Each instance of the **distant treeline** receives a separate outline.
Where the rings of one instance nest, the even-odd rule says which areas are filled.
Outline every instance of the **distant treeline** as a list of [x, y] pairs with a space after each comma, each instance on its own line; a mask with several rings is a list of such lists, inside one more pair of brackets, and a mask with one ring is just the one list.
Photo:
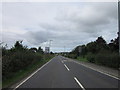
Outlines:
[[12, 48], [8, 49], [6, 49], [6, 46], [2, 46], [2, 74], [3, 78], [2, 76], [3, 81], [9, 79], [13, 76], [13, 74], [22, 70], [24, 70], [24, 69], [32, 64], [34, 64], [39, 61], [43, 62], [45, 59], [50, 58], [51, 55], [49, 54], [44, 54], [43, 50], [42, 50], [40, 46], [37, 50], [37, 48], [32, 48], [28, 49], [27, 46], [23, 46], [22, 43], [22, 41], [16, 41], [16, 42]]
[[104, 40], [102, 36], [101, 36], [99, 37], [98, 37], [96, 41], [93, 41], [85, 45], [78, 46], [72, 51], [68, 54], [67, 53], [67, 57], [73, 58], [76, 59], [79, 57], [81, 57], [87, 59], [87, 61], [93, 63], [106, 66], [114, 68], [117, 68], [118, 70], [120, 62], [119, 49], [119, 37], [116, 38], [111, 40], [111, 42], [107, 44], [105, 40]]

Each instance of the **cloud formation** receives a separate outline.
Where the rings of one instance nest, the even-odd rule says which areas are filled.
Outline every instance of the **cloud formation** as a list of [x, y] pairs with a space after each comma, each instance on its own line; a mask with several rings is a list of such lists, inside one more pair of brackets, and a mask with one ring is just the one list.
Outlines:
[[[43, 47], [47, 46], [46, 42], [50, 41], [48, 40], [53, 40], [52, 45], [52, 50], [55, 51], [64, 51], [59, 49], [62, 48], [66, 46], [67, 51], [69, 51], [73, 49], [76, 45], [80, 45], [85, 44], [91, 41], [93, 41], [99, 36], [103, 36], [107, 42], [116, 37], [117, 35], [117, 18], [118, 20], [117, 11], [117, 2], [107, 2], [105, 3], [91, 2], [67, 3], [36, 3], [32, 2], [34, 3], [3, 3], [3, 36], [5, 43], [9, 43], [11, 46], [15, 40], [18, 39], [23, 39], [26, 43], [27, 44], [33, 46], [37, 46], [41, 45]], [[10, 40], [11, 42], [8, 41]]]

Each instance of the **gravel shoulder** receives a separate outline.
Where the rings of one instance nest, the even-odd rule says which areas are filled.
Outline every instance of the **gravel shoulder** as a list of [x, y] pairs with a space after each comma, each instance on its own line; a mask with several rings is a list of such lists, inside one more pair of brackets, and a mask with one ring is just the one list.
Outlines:
[[89, 68], [99, 72], [101, 72], [109, 75], [120, 79], [120, 70], [118, 70], [111, 68], [100, 65], [99, 65], [92, 63], [87, 62], [79, 61], [75, 59], [66, 58], [72, 60], [73, 60], [73, 61], [82, 65]]

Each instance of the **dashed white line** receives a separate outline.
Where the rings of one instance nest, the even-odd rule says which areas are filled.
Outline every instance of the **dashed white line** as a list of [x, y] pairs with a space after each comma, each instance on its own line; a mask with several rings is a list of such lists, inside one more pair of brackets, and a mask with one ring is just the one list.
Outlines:
[[16, 89], [12, 89], [15, 90], [23, 84], [34, 75], [45, 66], [50, 62], [54, 59], [52, 59], [49, 61], [37, 70], [28, 77], [18, 85], [14, 88]]
[[64, 65], [68, 71], [70, 71], [68, 67], [64, 64]]
[[65, 63], [63, 61], [60, 62]]
[[120, 79], [112, 75], [106, 73], [93, 68], [89, 66], [89, 67], [86, 66], [86, 65], [79, 63], [75, 61], [72, 61], [83, 66], [87, 68], [90, 68], [91, 69], [98, 72], [108, 76], [118, 80], [120, 80]]
[[80, 83], [76, 77], [74, 77], [75, 80], [82, 89], [85, 90], [85, 89], [81, 83]]

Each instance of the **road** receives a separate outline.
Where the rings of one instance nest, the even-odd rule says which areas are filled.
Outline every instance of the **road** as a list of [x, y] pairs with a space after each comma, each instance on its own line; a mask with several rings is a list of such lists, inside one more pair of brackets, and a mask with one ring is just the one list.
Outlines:
[[87, 90], [87, 88], [118, 88], [118, 79], [116, 79], [112, 77], [106, 75], [91, 69], [83, 66], [78, 63], [76, 63], [72, 60], [66, 58], [62, 56], [55, 56], [52, 60], [45, 65], [34, 73], [34, 74], [29, 77], [17, 86], [16, 88], [81, 88], [81, 90]]

